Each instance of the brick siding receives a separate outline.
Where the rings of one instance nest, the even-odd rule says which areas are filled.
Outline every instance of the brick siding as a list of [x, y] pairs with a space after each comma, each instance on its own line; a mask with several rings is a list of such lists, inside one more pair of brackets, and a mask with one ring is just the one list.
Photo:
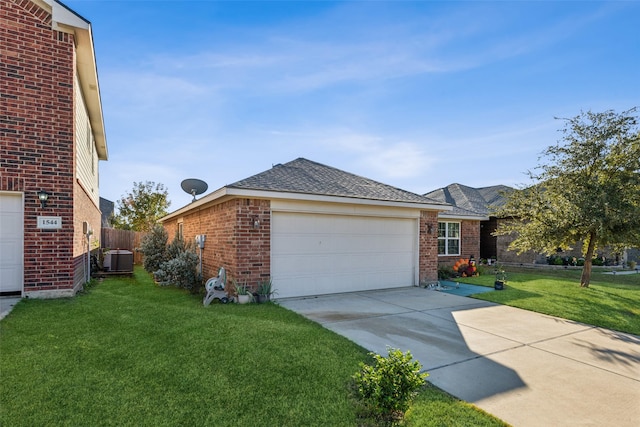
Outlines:
[[[51, 15], [29, 0], [0, 0], [0, 142], [0, 190], [25, 192], [24, 219], [24, 290], [26, 295], [51, 294], [61, 291], [65, 295], [74, 289], [74, 276], [79, 246], [74, 248], [77, 237], [76, 213], [84, 207], [75, 208], [73, 87], [74, 65], [74, 39], [72, 35], [51, 29]], [[62, 230], [42, 230], [37, 228], [36, 221], [39, 215], [62, 217]], [[51, 194], [46, 208], [42, 209], [35, 193], [43, 189]], [[94, 222], [93, 212], [87, 217]], [[95, 229], [99, 230], [99, 215]]]
[[[419, 251], [419, 279], [421, 283], [437, 280], [438, 254], [437, 240], [438, 220], [437, 212], [433, 211], [421, 211], [420, 222]], [[431, 228], [431, 233], [428, 232]]]
[[[269, 200], [247, 199], [233, 199], [225, 202], [190, 212], [183, 217], [171, 219], [163, 224], [169, 235], [169, 242], [175, 238], [179, 221], [183, 221], [183, 236], [186, 241], [194, 241], [196, 235], [202, 234], [206, 235], [205, 247], [202, 253], [204, 279], [216, 276], [220, 267], [225, 267], [229, 284], [233, 280], [245, 281], [255, 288], [258, 282], [270, 277], [270, 236], [271, 232], [270, 219], [270, 204]], [[253, 227], [254, 219], [258, 219], [261, 224], [257, 229]]]

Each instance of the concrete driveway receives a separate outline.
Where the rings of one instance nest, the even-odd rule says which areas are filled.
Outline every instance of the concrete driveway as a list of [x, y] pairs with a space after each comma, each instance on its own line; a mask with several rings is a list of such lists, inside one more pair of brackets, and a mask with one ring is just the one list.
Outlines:
[[429, 381], [449, 393], [475, 405], [515, 426], [640, 426], [640, 336], [616, 332], [528, 311], [420, 288], [413, 287], [397, 289], [278, 300], [279, 304], [317, 322], [373, 352], [386, 355], [388, 346], [411, 352], [429, 374]]

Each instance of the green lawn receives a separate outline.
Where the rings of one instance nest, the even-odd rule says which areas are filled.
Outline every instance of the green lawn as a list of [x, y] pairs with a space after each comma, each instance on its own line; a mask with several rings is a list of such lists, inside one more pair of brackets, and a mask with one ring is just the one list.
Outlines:
[[[8, 317], [0, 321], [0, 426], [36, 426], [55, 425], [84, 426], [350, 426], [371, 424], [358, 418], [357, 408], [350, 393], [351, 376], [357, 371], [359, 362], [367, 360], [367, 352], [353, 343], [292, 312], [274, 304], [254, 305], [213, 305], [204, 309], [199, 298], [174, 288], [158, 288], [144, 271], [137, 269], [133, 278], [110, 278], [75, 298], [58, 300], [22, 300]], [[461, 426], [476, 425], [499, 426], [502, 422], [466, 403], [453, 398], [430, 385], [420, 395], [407, 416], [406, 426]]]
[[[507, 267], [508, 281], [505, 290], [474, 295], [476, 298], [516, 307], [610, 329], [640, 335], [640, 274], [611, 276], [598, 272], [593, 273], [590, 288], [583, 288], [579, 286], [581, 270], [563, 269], [530, 269]], [[493, 287], [494, 277], [488, 267], [486, 274], [476, 277], [458, 279], [462, 282]]]

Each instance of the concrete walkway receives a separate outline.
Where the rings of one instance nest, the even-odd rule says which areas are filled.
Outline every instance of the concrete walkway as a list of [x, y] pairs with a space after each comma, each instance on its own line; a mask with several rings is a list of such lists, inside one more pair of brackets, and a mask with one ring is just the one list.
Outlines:
[[411, 352], [429, 374], [429, 381], [451, 394], [474, 404], [514, 426], [640, 426], [640, 336], [621, 333], [501, 305], [414, 287], [398, 289], [280, 300], [279, 304], [315, 321], [371, 351], [386, 355], [388, 346]]
[[0, 297], [0, 320], [1, 320], [9, 314], [13, 308], [21, 299], [22, 298], [16, 297]]

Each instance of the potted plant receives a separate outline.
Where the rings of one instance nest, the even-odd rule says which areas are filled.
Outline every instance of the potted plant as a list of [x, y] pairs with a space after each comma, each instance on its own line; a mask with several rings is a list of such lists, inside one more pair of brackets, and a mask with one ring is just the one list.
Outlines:
[[494, 288], [497, 290], [503, 290], [507, 280], [507, 276], [505, 271], [503, 267], [497, 264], [496, 263], [495, 274], [496, 278], [494, 284]]
[[272, 286], [272, 281], [273, 280], [269, 279], [264, 281], [259, 282], [257, 292], [257, 299], [258, 303], [262, 303], [270, 301], [271, 296], [274, 292]]
[[234, 280], [233, 282], [236, 292], [237, 296], [237, 300], [239, 304], [245, 304], [249, 303], [253, 299], [253, 295], [252, 295], [248, 285], [247, 286], [246, 282], [240, 283]]

